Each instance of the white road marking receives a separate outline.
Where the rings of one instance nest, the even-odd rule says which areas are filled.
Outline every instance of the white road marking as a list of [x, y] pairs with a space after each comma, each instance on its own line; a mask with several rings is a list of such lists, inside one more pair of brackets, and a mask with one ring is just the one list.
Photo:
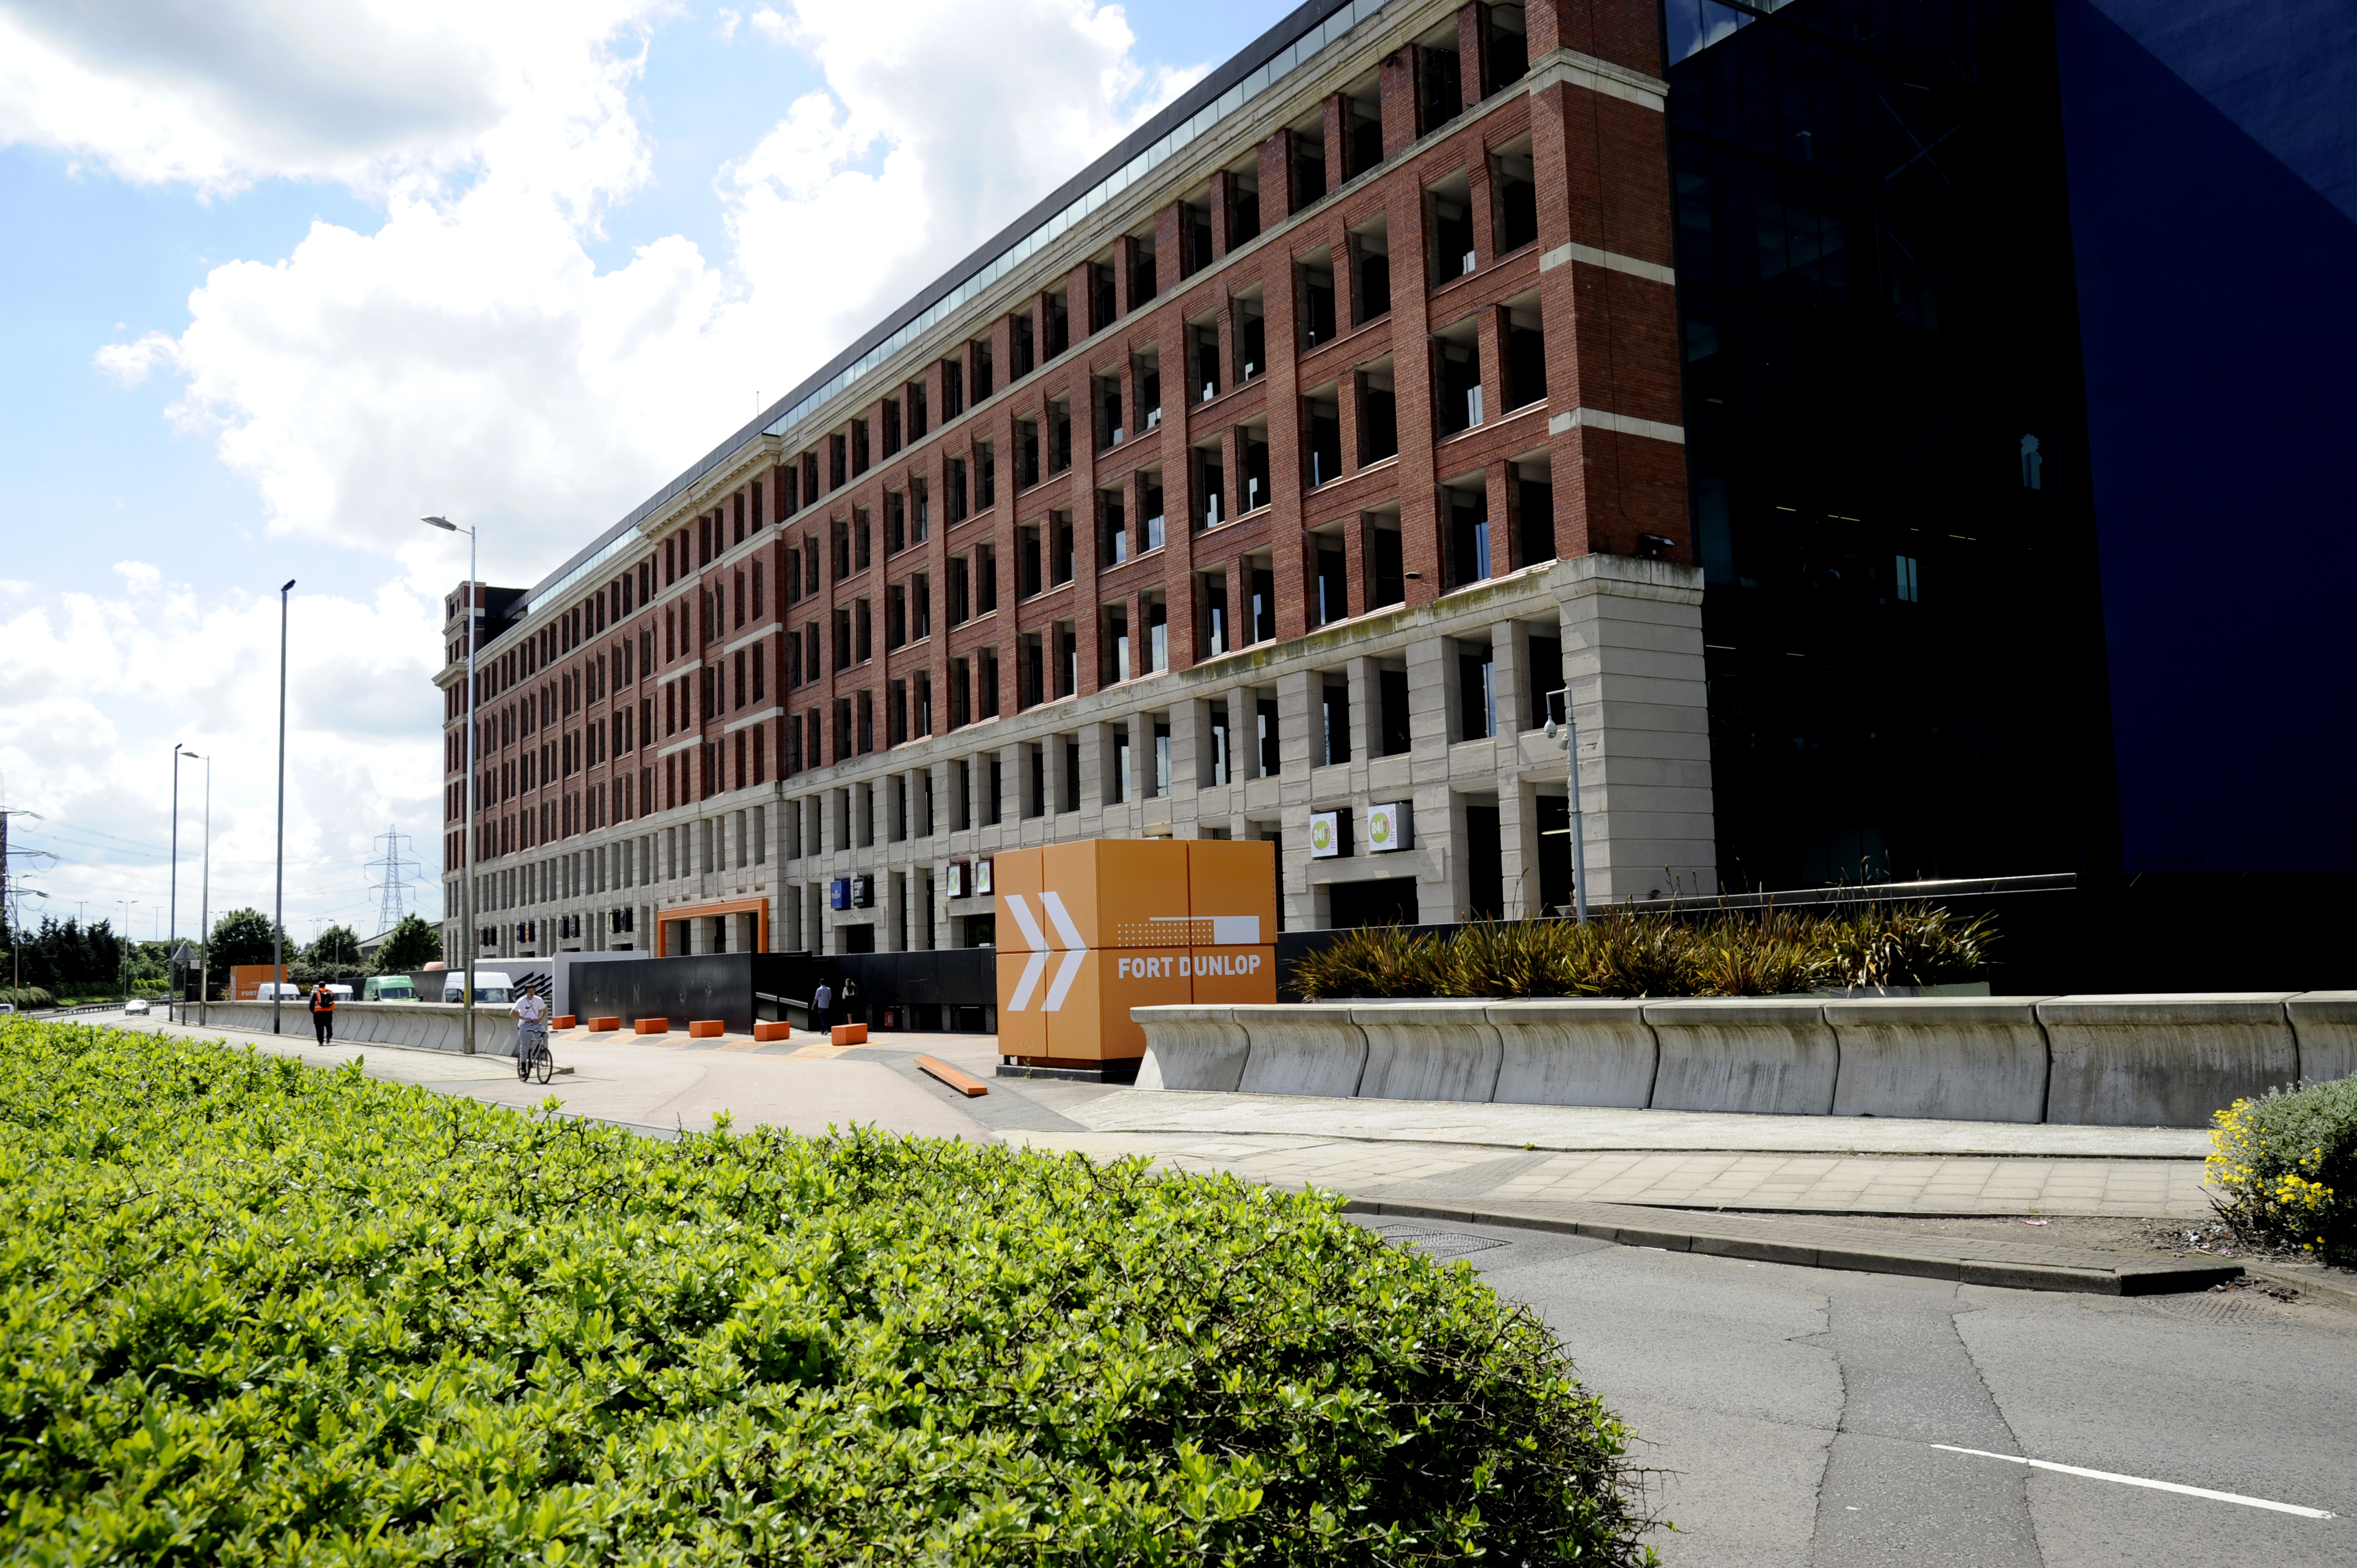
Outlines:
[[2064, 1465], [2059, 1463], [1936, 1444], [1930, 1446], [1951, 1452], [2006, 1461], [2055, 1472], [2237, 1504], [2314, 1519], [2330, 1519], [2338, 1517], [2330, 1511], [2216, 1490]]

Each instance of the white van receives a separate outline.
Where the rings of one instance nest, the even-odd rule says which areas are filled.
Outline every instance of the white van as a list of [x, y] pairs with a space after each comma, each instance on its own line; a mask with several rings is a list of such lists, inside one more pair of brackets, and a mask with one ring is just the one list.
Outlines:
[[[475, 972], [476, 999], [479, 1005], [508, 1006], [512, 999], [512, 982], [507, 972], [479, 970]], [[464, 1001], [465, 972], [453, 970], [446, 973], [443, 1000], [447, 1004], [458, 1004]]]
[[289, 1002], [302, 1000], [307, 993], [291, 983], [264, 981], [258, 983], [254, 999], [263, 1002], [277, 1001]]
[[371, 1002], [414, 1001], [417, 999], [416, 992], [409, 976], [403, 974], [379, 977], [368, 977], [363, 981], [362, 1000]]

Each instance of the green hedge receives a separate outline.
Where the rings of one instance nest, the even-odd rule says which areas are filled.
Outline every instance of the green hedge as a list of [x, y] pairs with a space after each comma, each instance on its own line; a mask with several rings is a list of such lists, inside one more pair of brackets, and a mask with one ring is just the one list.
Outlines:
[[0, 1023], [0, 1560], [63, 1563], [1310, 1563], [1648, 1562], [1623, 1455], [1631, 1435], [1581, 1388], [1544, 1327], [1504, 1305], [1462, 1264], [1442, 1267], [1340, 1219], [1329, 1197], [936, 1140], [714, 1132], [667, 1144], [552, 1114], [531, 1115], [256, 1055], [98, 1027]]
[[1996, 937], [1986, 916], [1964, 922], [1930, 905], [1861, 904], [1830, 912], [1724, 911], [1700, 918], [1612, 910], [1582, 924], [1562, 919], [1475, 922], [1442, 938], [1386, 927], [1354, 930], [1297, 961], [1288, 983], [1301, 997], [1733, 996], [1789, 993], [1856, 986], [1924, 986], [1981, 979]]
[[2207, 1161], [2209, 1180], [2220, 1196], [2214, 1200], [2222, 1217], [2254, 1240], [2304, 1250], [2333, 1262], [2357, 1263], [2357, 1077], [2236, 1101], [2213, 1116], [2213, 1153]]

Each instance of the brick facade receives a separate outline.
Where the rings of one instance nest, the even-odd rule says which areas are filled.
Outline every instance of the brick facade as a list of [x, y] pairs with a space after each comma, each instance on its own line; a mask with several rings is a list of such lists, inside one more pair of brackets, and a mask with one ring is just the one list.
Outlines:
[[[653, 945], [651, 921], [748, 888], [768, 892], [778, 946], [834, 949], [834, 927], [869, 921], [877, 947], [950, 945], [942, 868], [996, 846], [1103, 832], [1283, 833], [1291, 845], [1343, 777], [1307, 750], [1327, 665], [1346, 670], [1361, 786], [1434, 792], [1433, 854], [1415, 857], [1428, 919], [1485, 903], [1459, 833], [1463, 726], [1415, 739], [1440, 768], [1375, 756], [1384, 659], [1408, 665], [1413, 706], [1439, 724], [1455, 700], [1450, 649], [1516, 615], [1498, 680], [1526, 668], [1531, 636], [1565, 639], [1566, 670], [1585, 658], [1568, 596], [1625, 590], [1688, 621], [1699, 594], [1688, 527], [1657, 11], [1650, 3], [1526, 7], [1525, 71], [1495, 81], [1518, 50], [1487, 9], [1393, 0], [887, 364], [794, 427], [758, 435], [632, 530], [609, 562], [531, 600], [481, 648], [478, 926], [497, 930], [484, 955]], [[1534, 857], [1529, 805], [1564, 761], [1527, 736], [1528, 690], [1472, 777]], [[1211, 716], [1223, 710], [1233, 753], [1273, 695], [1286, 753], [1275, 777], [1207, 786]], [[447, 695], [450, 875], [463, 860], [463, 628], [456, 598]], [[1647, 831], [1683, 880], [1711, 879], [1707, 761], [1675, 827]], [[1287, 853], [1289, 920], [1321, 924], [1320, 877], [1351, 877]], [[829, 917], [813, 896], [845, 874], [890, 879], [871, 910]], [[1606, 775], [1614, 693], [1573, 680], [1573, 702]], [[1553, 489], [1552, 566], [1517, 524], [1537, 474]], [[1352, 122], [1372, 96], [1379, 105], [1382, 163], [1351, 177]], [[1490, 572], [1469, 583], [1452, 526], [1476, 510], [1488, 526]], [[1534, 231], [1516, 234], [1500, 158], [1529, 159]], [[1340, 532], [1343, 603], [1318, 624], [1318, 557]], [[1389, 268], [1388, 310], [1365, 310], [1363, 267], [1379, 229]], [[1308, 268], [1333, 280], [1332, 328], [1309, 341]], [[963, 828], [950, 792], [979, 796], [996, 758], [1001, 803]], [[1389, 376], [1397, 452], [1371, 456], [1380, 392]], [[1274, 638], [1253, 637], [1254, 574], [1273, 586]], [[1175, 787], [1154, 791], [1155, 725], [1169, 727]], [[1396, 527], [1401, 580], [1379, 584], [1373, 546]], [[1312, 485], [1312, 396], [1336, 431]], [[1479, 394], [1449, 382], [1443, 359], [1471, 347]], [[1509, 384], [1515, 354], [1544, 363], [1544, 395]], [[1636, 891], [1605, 845], [1593, 893]], [[1226, 652], [1205, 647], [1214, 594], [1224, 593]], [[1167, 615], [1167, 669], [1146, 669], [1156, 613]], [[1669, 675], [1698, 712], [1699, 632], [1687, 672]], [[1583, 774], [1583, 800], [1602, 813], [1610, 779]], [[1133, 779], [1112, 781], [1116, 734], [1126, 731]], [[1082, 799], [1068, 801], [1066, 748], [1082, 753]], [[1537, 891], [1508, 877], [1507, 908], [1535, 909]], [[1147, 364], [1158, 382], [1157, 424], [1143, 428]], [[1120, 441], [1105, 440], [1104, 391], [1118, 398]], [[1070, 580], [1053, 581], [1065, 523], [1072, 540]], [[1629, 558], [1599, 574], [1571, 569], [1587, 554]], [[1128, 680], [1114, 668], [1116, 627], [1128, 636]], [[1396, 787], [1366, 769], [1398, 761]], [[1435, 102], [1454, 72], [1461, 102]], [[1140, 298], [1146, 245], [1155, 294]]]

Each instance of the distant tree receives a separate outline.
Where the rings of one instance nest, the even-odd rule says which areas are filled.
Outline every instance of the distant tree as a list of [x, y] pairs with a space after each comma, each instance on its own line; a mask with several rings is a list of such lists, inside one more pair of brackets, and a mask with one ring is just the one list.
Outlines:
[[308, 948], [304, 955], [310, 963], [332, 973], [355, 972], [361, 963], [360, 940], [350, 928], [339, 924], [327, 927]]
[[[210, 937], [209, 964], [211, 970], [221, 974], [233, 966], [272, 963], [274, 953], [274, 927], [268, 917], [254, 908], [247, 908], [231, 910], [217, 920]], [[285, 955], [290, 961], [300, 953], [296, 943], [285, 943]]]
[[442, 958], [442, 944], [437, 929], [414, 914], [404, 917], [393, 929], [376, 954], [374, 970], [381, 974], [412, 971]]

